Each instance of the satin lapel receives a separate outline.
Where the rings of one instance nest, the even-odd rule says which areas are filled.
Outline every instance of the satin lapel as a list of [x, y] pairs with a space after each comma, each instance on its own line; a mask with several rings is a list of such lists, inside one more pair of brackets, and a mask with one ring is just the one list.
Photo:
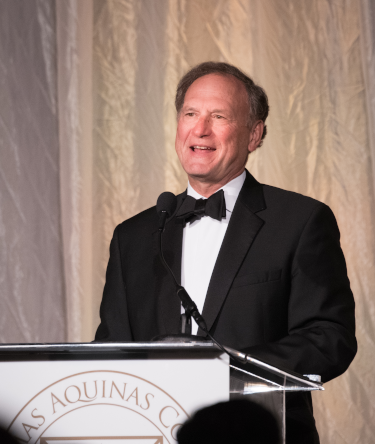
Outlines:
[[[261, 185], [247, 172], [247, 177], [236, 203], [212, 274], [202, 314], [206, 321], [208, 329], [211, 329], [217, 317], [238, 271], [251, 245], [262, 226], [264, 221], [254, 213], [266, 208]], [[201, 330], [197, 333], [204, 335]]]
[[[159, 258], [157, 258], [158, 261], [157, 274], [156, 278], [160, 285], [158, 293], [160, 298], [158, 306], [159, 314], [165, 329], [165, 333], [170, 334], [179, 332], [181, 305], [178, 296], [176, 295], [175, 288], [172, 277], [167, 272], [164, 268]], [[179, 223], [176, 224], [174, 214], [167, 223], [162, 237], [163, 253], [166, 261], [176, 277], [178, 283], [181, 283], [181, 266], [183, 226]], [[177, 211], [187, 193], [177, 196], [178, 200], [176, 211]], [[157, 231], [154, 235], [155, 239], [155, 245], [156, 251], [158, 251], [157, 240]]]

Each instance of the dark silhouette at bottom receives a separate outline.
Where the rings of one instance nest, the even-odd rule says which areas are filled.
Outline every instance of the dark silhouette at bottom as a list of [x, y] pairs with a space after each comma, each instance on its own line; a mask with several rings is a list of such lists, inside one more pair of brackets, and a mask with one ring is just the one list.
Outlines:
[[19, 444], [19, 442], [10, 434], [7, 431], [0, 427], [0, 444]]
[[234, 400], [232, 401], [219, 403], [200, 410], [180, 428], [177, 434], [177, 439], [179, 444], [231, 444], [239, 443], [260, 444], [277, 444], [281, 443], [281, 432], [274, 416], [267, 410], [263, 407], [253, 402], [246, 400]]

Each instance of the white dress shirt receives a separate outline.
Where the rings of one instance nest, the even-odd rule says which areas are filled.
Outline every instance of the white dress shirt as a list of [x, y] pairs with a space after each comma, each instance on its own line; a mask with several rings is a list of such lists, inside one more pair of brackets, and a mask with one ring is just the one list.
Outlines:
[[[245, 170], [242, 174], [231, 181], [221, 188], [224, 192], [226, 207], [226, 218], [219, 221], [206, 216], [191, 223], [187, 223], [183, 231], [182, 257], [181, 268], [181, 283], [196, 304], [200, 313], [202, 313], [205, 299], [211, 277], [235, 204], [246, 177]], [[187, 194], [197, 199], [207, 199], [200, 195], [193, 189], [189, 182], [187, 190]], [[192, 335], [197, 333], [198, 327], [192, 318]]]

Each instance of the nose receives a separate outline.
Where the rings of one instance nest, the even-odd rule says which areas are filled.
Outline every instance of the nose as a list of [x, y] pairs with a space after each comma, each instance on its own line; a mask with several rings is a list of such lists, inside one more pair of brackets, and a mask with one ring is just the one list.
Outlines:
[[212, 131], [210, 118], [206, 116], [200, 116], [193, 129], [194, 135], [200, 138], [206, 137], [210, 135]]

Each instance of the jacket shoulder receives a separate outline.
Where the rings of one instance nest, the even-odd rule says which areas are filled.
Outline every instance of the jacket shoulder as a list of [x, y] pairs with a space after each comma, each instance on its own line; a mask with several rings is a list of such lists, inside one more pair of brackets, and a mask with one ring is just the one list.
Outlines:
[[136, 235], [141, 232], [150, 231], [152, 232], [157, 230], [158, 217], [156, 210], [156, 206], [147, 209], [120, 223], [116, 228], [116, 231], [121, 234], [125, 233], [132, 233], [132, 235]]
[[[133, 235], [143, 235], [148, 232], [152, 233], [158, 230], [159, 217], [157, 213], [156, 206], [153, 206], [143, 211], [124, 221], [117, 226], [115, 230], [116, 232], [121, 234], [126, 233], [130, 233]], [[177, 200], [176, 212], [186, 193], [186, 191], [176, 196]]]
[[285, 209], [289, 207], [297, 209], [300, 211], [313, 211], [319, 209], [319, 208], [329, 210], [328, 205], [318, 200], [308, 196], [295, 192], [278, 188], [268, 185], [262, 185], [265, 199], [267, 207], [272, 204], [272, 206], [276, 205], [284, 208]]
[[321, 228], [328, 226], [333, 227], [338, 233], [338, 227], [336, 219], [332, 211], [328, 205], [313, 198], [294, 192], [281, 189], [267, 185], [263, 185], [263, 189], [265, 204], [265, 211], [261, 211], [257, 214], [262, 218], [269, 221], [273, 220], [284, 226], [293, 227], [297, 233], [304, 228], [309, 221], [315, 220], [320, 223]]

